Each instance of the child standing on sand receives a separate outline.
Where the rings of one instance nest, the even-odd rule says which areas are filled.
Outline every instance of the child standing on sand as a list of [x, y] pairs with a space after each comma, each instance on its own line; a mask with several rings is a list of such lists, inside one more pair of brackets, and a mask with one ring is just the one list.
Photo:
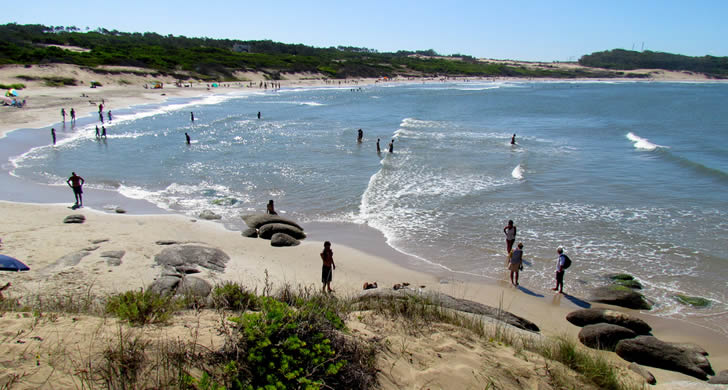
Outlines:
[[323, 262], [322, 269], [322, 285], [323, 283], [322, 291], [324, 292], [328, 291], [329, 293], [333, 291], [330, 286], [332, 279], [333, 271], [336, 267], [333, 258], [333, 252], [330, 247], [331, 247], [331, 243], [327, 240], [324, 244], [324, 249], [320, 255]]

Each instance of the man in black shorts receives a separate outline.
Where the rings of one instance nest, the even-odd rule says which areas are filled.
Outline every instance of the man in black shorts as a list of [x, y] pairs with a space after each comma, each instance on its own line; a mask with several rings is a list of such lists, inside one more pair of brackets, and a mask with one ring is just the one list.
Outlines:
[[77, 206], [81, 207], [83, 206], [82, 201], [82, 187], [85, 181], [81, 176], [77, 176], [75, 172], [72, 172], [72, 176], [67, 180], [67, 183], [73, 190]]

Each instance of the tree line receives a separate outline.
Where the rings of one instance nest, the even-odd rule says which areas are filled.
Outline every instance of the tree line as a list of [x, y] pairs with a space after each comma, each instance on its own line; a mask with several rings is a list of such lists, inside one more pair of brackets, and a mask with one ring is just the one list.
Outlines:
[[728, 78], [728, 57], [717, 57], [711, 56], [695, 57], [661, 52], [645, 51], [640, 52], [621, 49], [597, 52], [583, 56], [579, 60], [579, 64], [584, 66], [620, 70], [649, 69], [658, 69], [704, 73], [710, 77], [717, 78]]

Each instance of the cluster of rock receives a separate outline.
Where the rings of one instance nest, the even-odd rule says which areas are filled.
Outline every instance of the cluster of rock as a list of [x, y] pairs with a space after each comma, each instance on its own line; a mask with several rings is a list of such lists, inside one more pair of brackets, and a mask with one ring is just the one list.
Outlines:
[[251, 215], [243, 215], [242, 218], [249, 227], [241, 233], [244, 237], [269, 239], [271, 242], [271, 246], [277, 247], [288, 246], [295, 246], [300, 244], [300, 240], [305, 239], [306, 235], [300, 225], [293, 221], [276, 215], [262, 214], [255, 214]]
[[154, 261], [163, 268], [162, 272], [148, 288], [152, 291], [160, 294], [171, 295], [181, 295], [205, 298], [209, 296], [213, 286], [207, 281], [199, 277], [189, 275], [201, 273], [200, 267], [215, 272], [223, 272], [230, 257], [220, 249], [197, 245], [183, 245], [173, 241], [157, 241], [158, 245], [168, 246], [154, 257]]
[[590, 301], [597, 302], [639, 310], [651, 310], [652, 304], [638, 290], [642, 290], [642, 286], [639, 281], [635, 280], [633, 276], [626, 274], [617, 274], [615, 275], [610, 275], [611, 284], [593, 289], [591, 293]]
[[693, 344], [682, 344], [663, 341], [651, 335], [651, 327], [644, 321], [628, 314], [606, 309], [581, 309], [568, 314], [566, 319], [574, 325], [583, 327], [578, 336], [580, 341], [585, 345], [591, 348], [613, 351], [622, 358], [635, 364], [630, 365], [631, 369], [643, 376], [648, 383], [655, 384], [654, 376], [638, 365], [645, 365], [683, 373], [706, 381], [709, 375], [715, 374], [707, 358], [708, 353], [702, 348]]

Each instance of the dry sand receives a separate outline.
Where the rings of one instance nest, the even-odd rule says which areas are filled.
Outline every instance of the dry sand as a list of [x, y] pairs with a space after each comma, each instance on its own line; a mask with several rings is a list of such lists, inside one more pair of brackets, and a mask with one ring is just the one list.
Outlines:
[[[42, 295], [103, 295], [146, 287], [161, 273], [152, 258], [164, 248], [155, 243], [158, 239], [201, 243], [224, 250], [231, 258], [224, 273], [205, 271], [202, 276], [213, 282], [236, 281], [261, 290], [267, 275], [277, 287], [284, 283], [319, 288], [321, 242], [306, 240], [298, 247], [273, 249], [266, 240], [244, 238], [214, 222], [196, 221], [177, 215], [117, 215], [84, 208], [73, 212], [63, 205], [0, 202], [2, 253], [24, 260], [33, 270], [23, 273], [0, 273], [0, 283], [13, 282], [10, 297]], [[463, 281], [454, 276], [445, 284], [437, 277], [403, 268], [383, 257], [333, 243], [336, 265], [333, 285], [337, 295], [348, 296], [357, 293], [365, 281], [376, 281], [384, 288], [403, 281], [454, 296], [504, 308], [538, 324], [544, 335], [575, 337], [579, 329], [564, 320], [567, 313], [578, 308], [578, 299], [549, 292], [527, 292], [510, 287], [505, 269], [501, 281]], [[60, 107], [75, 107], [80, 116], [96, 112], [101, 98], [111, 110], [142, 104], [161, 102], [172, 97], [195, 97], [249, 89], [238, 85], [209, 91], [205, 84], [195, 83], [193, 88], [178, 88], [169, 84], [162, 90], [143, 89], [140, 84], [152, 78], [134, 79], [131, 85], [119, 85], [120, 80], [131, 76], [110, 76], [106, 79], [69, 65], [53, 65], [46, 68], [0, 67], [0, 82], [11, 83], [15, 75], [34, 72], [73, 77], [87, 84], [91, 79], [103, 82], [103, 88], [74, 87], [52, 88], [39, 86], [37, 81], [21, 92], [28, 101], [26, 109], [0, 107], [0, 136], [14, 129], [48, 126], [60, 120]], [[384, 336], [407, 347], [411, 357], [399, 362], [403, 354], [390, 349], [386, 362], [395, 368], [384, 374], [384, 388], [413, 388], [428, 385], [434, 388], [466, 388], [473, 384], [484, 383], [479, 376], [489, 356], [506, 365], [517, 354], [510, 350], [490, 351], [451, 328], [444, 337], [435, 332], [415, 338], [394, 331]], [[50, 361], [59, 357], [53, 354], [71, 345], [92, 349], [88, 340], [114, 338], [114, 320], [65, 316], [49, 321], [5, 314], [0, 320], [0, 357], [0, 380], [11, 378], [2, 376], [2, 370], [35, 370], [19, 388], [54, 388], [40, 379], [53, 377]], [[716, 372], [728, 368], [728, 340], [714, 332], [678, 321], [657, 318], [623, 309], [618, 309], [640, 316], [652, 325], [656, 336], [668, 341], [693, 342], [706, 348]], [[542, 388], [538, 381], [540, 366], [525, 361], [514, 365], [512, 375], [521, 376], [529, 388]], [[204, 344], [211, 348], [220, 344], [213, 331], [217, 318], [208, 313], [203, 322]], [[696, 380], [681, 374], [650, 368], [660, 383]], [[363, 335], [376, 331], [378, 318], [353, 320], [350, 325]], [[299, 85], [326, 85], [315, 74], [282, 82], [283, 87]], [[90, 252], [75, 267], [56, 264], [59, 258], [83, 250]], [[100, 253], [114, 250], [126, 250], [121, 266], [110, 266]], [[85, 224], [75, 225], [61, 223], [64, 217], [75, 212], [87, 217]], [[178, 317], [173, 326], [159, 331], [174, 335], [190, 331]], [[40, 352], [46, 353], [48, 368], [35, 369]], [[72, 377], [64, 377], [59, 387], [80, 387]], [[343, 83], [349, 85], [373, 83], [378, 80], [358, 80]], [[43, 333], [44, 343], [28, 337]], [[434, 359], [433, 354], [446, 355], [447, 359]], [[258, 83], [254, 73], [244, 76]], [[107, 240], [94, 245], [93, 240]], [[505, 389], [510, 387], [499, 378]]]

